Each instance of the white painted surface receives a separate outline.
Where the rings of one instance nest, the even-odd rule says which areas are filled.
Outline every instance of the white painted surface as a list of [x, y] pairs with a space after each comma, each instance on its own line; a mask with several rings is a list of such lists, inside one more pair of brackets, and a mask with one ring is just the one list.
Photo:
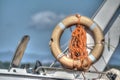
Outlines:
[[104, 30], [108, 23], [110, 21], [118, 7], [120, 6], [120, 0], [107, 0], [103, 6], [97, 14], [93, 20], [99, 25], [101, 26], [102, 30]]
[[[111, 57], [119, 43], [120, 29], [120, 14], [119, 17], [118, 16], [115, 22], [114, 22], [110, 29], [105, 36], [105, 42], [106, 40], [108, 44], [108, 33], [110, 33], [109, 37], [110, 39], [110, 45], [114, 46], [114, 48], [112, 47], [110, 47], [110, 51], [109, 52], [108, 45], [105, 45], [105, 48], [103, 52], [103, 56], [106, 62], [107, 63], [108, 63]], [[99, 71], [103, 71], [106, 66], [106, 65], [102, 57], [101, 57], [99, 61], [96, 63], [95, 62], [95, 66]]]
[[[118, 17], [113, 24], [110, 29], [105, 35], [105, 42], [109, 43], [108, 42], [108, 32], [110, 32], [110, 45], [113, 45], [115, 48], [114, 48], [109, 51], [108, 49], [108, 45], [105, 45], [105, 50], [104, 48], [103, 54], [104, 60], [102, 57], [94, 64], [95, 68], [99, 71], [104, 71], [105, 68], [107, 63], [108, 63], [110, 59], [116, 48], [118, 44], [120, 33], [120, 25], [119, 27], [120, 23], [120, 17]], [[105, 2], [103, 6], [94, 18], [93, 20], [100, 26], [103, 31], [108, 24], [111, 19], [120, 5], [120, 0], [108, 0], [106, 1]], [[93, 68], [89, 69], [92, 70], [93, 70]], [[93, 42], [92, 39], [91, 41]]]

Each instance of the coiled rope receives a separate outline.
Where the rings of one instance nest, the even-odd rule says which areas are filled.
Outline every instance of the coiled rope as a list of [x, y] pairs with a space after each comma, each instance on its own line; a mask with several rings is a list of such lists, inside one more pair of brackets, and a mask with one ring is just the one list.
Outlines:
[[[86, 47], [87, 43], [87, 39], [86, 32], [83, 25], [76, 25], [76, 28], [73, 30], [71, 38], [69, 45], [69, 54], [70, 58], [74, 59], [75, 60], [79, 60], [81, 64], [81, 69], [88, 69], [89, 65], [90, 67], [88, 56], [88, 52]], [[85, 63], [87, 64], [83, 64], [84, 61], [87, 61]]]

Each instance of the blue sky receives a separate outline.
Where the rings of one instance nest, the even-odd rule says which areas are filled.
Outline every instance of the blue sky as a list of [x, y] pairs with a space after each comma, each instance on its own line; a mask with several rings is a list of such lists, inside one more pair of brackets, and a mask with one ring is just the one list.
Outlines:
[[[36, 60], [32, 60], [35, 59], [35, 58], [40, 60], [48, 59], [53, 59], [52, 55], [50, 51], [49, 46], [48, 44], [51, 36], [52, 31], [57, 23], [67, 16], [70, 15], [78, 13], [85, 16], [92, 17], [92, 16], [97, 9], [99, 7], [103, 0], [90, 0], [92, 1], [86, 0], [45, 0], [0, 0], [0, 52], [10, 51], [11, 52], [15, 52], [15, 50], [18, 44], [19, 40], [26, 34], [30, 36], [30, 40], [26, 50], [25, 53], [26, 53], [23, 58], [23, 61], [30, 61], [34, 62]], [[70, 36], [67, 32], [64, 38], [63, 36], [63, 40], [67, 40], [66, 36]], [[29, 57], [29, 59], [27, 58], [26, 60], [26, 57]], [[10, 57], [14, 54], [10, 53], [13, 54], [9, 57], [12, 58]], [[33, 57], [35, 57], [34, 58], [30, 58]]]

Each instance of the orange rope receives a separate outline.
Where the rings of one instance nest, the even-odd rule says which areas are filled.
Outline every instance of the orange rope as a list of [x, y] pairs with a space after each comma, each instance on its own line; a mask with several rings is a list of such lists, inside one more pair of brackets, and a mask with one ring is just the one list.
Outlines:
[[83, 26], [81, 25], [77, 25], [75, 29], [74, 31], [73, 29], [72, 36], [72, 37], [69, 44], [69, 54], [72, 59], [76, 60], [80, 60], [81, 64], [81, 67], [84, 67], [84, 63], [83, 65], [84, 60], [88, 60], [86, 61], [88, 66], [89, 62], [89, 60], [87, 56], [88, 56], [88, 53], [86, 47], [87, 44], [86, 43], [87, 41], [86, 32]]

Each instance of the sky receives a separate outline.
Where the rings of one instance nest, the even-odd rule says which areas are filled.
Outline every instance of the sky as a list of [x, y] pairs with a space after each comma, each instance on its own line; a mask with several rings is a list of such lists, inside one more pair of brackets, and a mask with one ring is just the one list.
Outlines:
[[[95, 12], [103, 1], [104, 0], [90, 0], [92, 1], [86, 0], [44, 0], [0, 0], [0, 55], [4, 55], [3, 53], [8, 52], [9, 52], [9, 55], [5, 55], [8, 56], [5, 58], [8, 60], [12, 58], [12, 56], [14, 53], [19, 42], [24, 35], [28, 35], [30, 36], [30, 40], [29, 42], [23, 58], [22, 60], [23, 62], [27, 61], [29, 62], [33, 62], [38, 59], [44, 61], [42, 62], [46, 62], [46, 60], [51, 61], [54, 59], [52, 55], [48, 43], [49, 45], [50, 38], [53, 30], [56, 24], [60, 22], [61, 20], [67, 16], [72, 15], [78, 13], [85, 16], [90, 17], [92, 17]], [[69, 29], [65, 35], [63, 35], [61, 45], [64, 45], [66, 42], [68, 38], [66, 37], [70, 37], [70, 32]]]

